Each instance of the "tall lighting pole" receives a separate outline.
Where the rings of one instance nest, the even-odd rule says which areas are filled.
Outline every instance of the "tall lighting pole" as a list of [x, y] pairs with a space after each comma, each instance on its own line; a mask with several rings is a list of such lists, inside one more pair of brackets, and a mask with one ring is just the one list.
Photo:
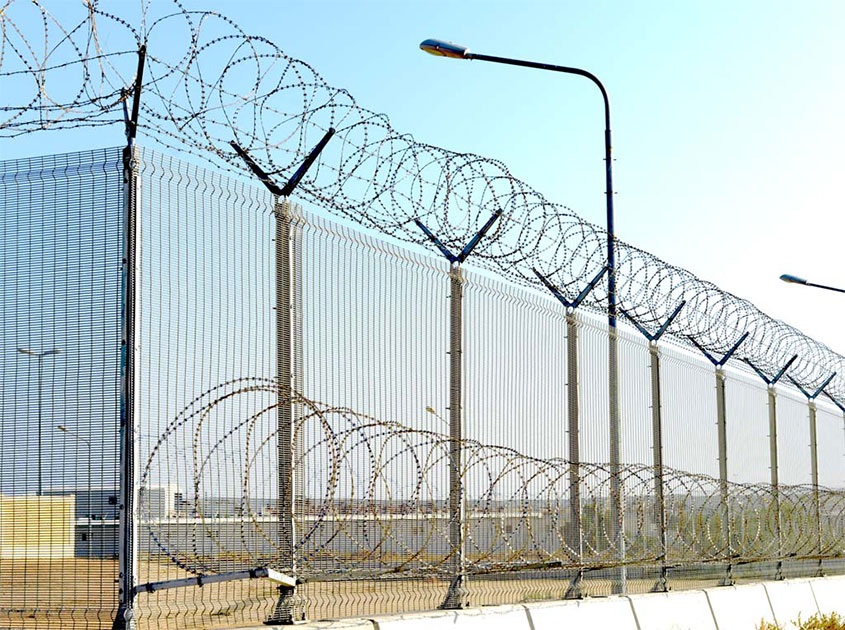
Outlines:
[[[605, 119], [604, 142], [605, 156], [607, 255], [608, 277], [609, 373], [609, 395], [611, 492], [612, 496], [611, 505], [612, 538], [620, 560], [624, 560], [625, 550], [624, 546], [623, 509], [619, 471], [620, 455], [620, 420], [618, 387], [617, 310], [615, 248], [612, 170], [612, 153], [609, 97], [605, 88], [599, 79], [588, 71], [572, 67], [473, 53], [466, 47], [435, 39], [428, 39], [419, 44], [422, 50], [433, 55], [459, 59], [483, 61], [577, 75], [587, 78], [597, 86], [603, 98]], [[620, 569], [619, 580], [614, 583], [614, 592], [625, 592], [626, 573], [623, 565]]]
[[18, 348], [18, 352], [25, 355], [36, 358], [38, 362], [37, 366], [37, 404], [38, 446], [37, 471], [38, 469], [37, 488], [37, 495], [42, 497], [43, 491], [42, 460], [42, 393], [43, 359], [48, 356], [59, 354], [62, 350], [57, 348], [45, 351], [40, 353], [29, 349]]
[[55, 428], [68, 436], [87, 445], [88, 456], [87, 461], [87, 507], [86, 505], [88, 524], [88, 553], [90, 558], [93, 544], [91, 522], [93, 517], [92, 500], [93, 491], [91, 483], [92, 479], [91, 471], [92, 465], [92, 443], [89, 439], [69, 429], [62, 425], [59, 425]]

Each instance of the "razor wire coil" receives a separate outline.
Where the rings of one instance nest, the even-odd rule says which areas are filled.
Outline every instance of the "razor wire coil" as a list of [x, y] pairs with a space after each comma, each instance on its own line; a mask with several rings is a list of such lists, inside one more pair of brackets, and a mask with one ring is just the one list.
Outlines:
[[[412, 243], [428, 244], [412, 221], [420, 218], [446, 246], [459, 251], [495, 211], [503, 214], [473, 253], [473, 262], [511, 280], [543, 289], [532, 270], [536, 269], [571, 297], [606, 264], [606, 233], [511, 175], [503, 163], [476, 155], [457, 153], [423, 143], [393, 128], [387, 117], [359, 106], [348, 91], [330, 86], [309, 64], [289, 56], [269, 39], [247, 34], [232, 19], [212, 11], [187, 11], [178, 0], [141, 3], [135, 20], [120, 15], [126, 6], [102, 0], [87, 0], [76, 15], [64, 5], [61, 20], [51, 13], [52, 2], [8, 0], [0, 7], [0, 81], [5, 100], [0, 109], [0, 137], [15, 138], [32, 132], [119, 123], [134, 77], [138, 49], [147, 47], [140, 130], [161, 144], [242, 173], [244, 166], [228, 145], [234, 139], [264, 165], [269, 174], [283, 179], [293, 172], [316, 139], [331, 126], [338, 131], [298, 189], [305, 199], [375, 230]], [[618, 304], [646, 327], [656, 327], [682, 302], [687, 302], [668, 332], [688, 344], [690, 339], [715, 352], [728, 350], [745, 331], [750, 334], [735, 356], [772, 375], [797, 354], [788, 376], [812, 392], [835, 371], [836, 375], [825, 390], [832, 398], [845, 401], [845, 359], [823, 344], [758, 310], [754, 305], [622, 241], [616, 241]], [[606, 311], [607, 291], [600, 284], [584, 303], [591, 309]], [[43, 35], [43, 43], [34, 39], [35, 23]], [[78, 83], [66, 78], [75, 72]]]

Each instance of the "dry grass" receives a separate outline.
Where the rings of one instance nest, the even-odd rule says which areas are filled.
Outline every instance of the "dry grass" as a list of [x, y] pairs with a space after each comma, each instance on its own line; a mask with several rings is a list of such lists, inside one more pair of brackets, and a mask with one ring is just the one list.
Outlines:
[[829, 614], [820, 614], [814, 615], [804, 620], [798, 617], [797, 621], [791, 622], [786, 629], [785, 627], [761, 620], [758, 630], [786, 630], [793, 627], [797, 630], [845, 630], [845, 619], [836, 612]]

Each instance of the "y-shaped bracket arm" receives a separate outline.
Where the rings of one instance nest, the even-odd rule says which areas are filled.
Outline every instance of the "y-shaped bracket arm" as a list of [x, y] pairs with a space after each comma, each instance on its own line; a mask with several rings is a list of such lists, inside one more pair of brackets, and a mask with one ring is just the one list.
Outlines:
[[743, 361], [748, 364], [767, 385], [774, 386], [781, 378], [798, 357], [797, 353], [788, 361], [774, 377], [770, 378], [761, 370], [754, 365], [750, 359], [745, 358]]
[[624, 309], [620, 307], [619, 309], [622, 314], [629, 319], [640, 332], [651, 342], [655, 342], [656, 343], [665, 332], [680, 312], [683, 307], [686, 303], [686, 301], [682, 301], [675, 309], [654, 335], [647, 330], [630, 314]]
[[844, 405], [835, 398], [828, 392], [825, 389], [824, 394], [842, 411], [844, 415], [845, 413], [845, 405]]
[[572, 301], [567, 300], [556, 286], [553, 285], [549, 280], [539, 273], [536, 269], [532, 268], [533, 272], [544, 285], [566, 308], [577, 309], [580, 304], [595, 287], [604, 275], [609, 272], [609, 266], [605, 265], [583, 289], [576, 298]]
[[686, 337], [711, 361], [715, 367], [719, 368], [726, 364], [738, 348], [750, 334], [746, 331], [722, 358], [718, 360], [711, 355], [708, 351], [691, 336]]
[[301, 181], [307, 171], [322, 151], [335, 132], [335, 128], [330, 128], [308, 155], [302, 164], [285, 185], [281, 188], [273, 182], [269, 175], [252, 159], [250, 155], [235, 142], [231, 140], [230, 144], [236, 152], [243, 160], [252, 173], [263, 183], [272, 194], [280, 198], [289, 197], [292, 192]]
[[[140, 104], [140, 97], [142, 85], [146, 54], [146, 46], [142, 45], [139, 49], [138, 54], [138, 62], [133, 90], [126, 89], [122, 90], [123, 110], [127, 141], [129, 145], [132, 145], [136, 136], [138, 124]], [[133, 100], [131, 114], [128, 112], [126, 101], [131, 90], [133, 93]]]
[[806, 390], [794, 379], [790, 376], [788, 376], [789, 380], [811, 401], [817, 398], [824, 390], [827, 386], [837, 374], [836, 371], [829, 376], [815, 392], [811, 394], [810, 392]]
[[472, 238], [458, 255], [454, 255], [418, 218], [414, 218], [414, 222], [433, 243], [450, 263], [463, 263], [480, 241], [486, 234], [492, 226], [495, 221], [501, 216], [502, 210], [500, 209], [495, 211], [484, 225]]

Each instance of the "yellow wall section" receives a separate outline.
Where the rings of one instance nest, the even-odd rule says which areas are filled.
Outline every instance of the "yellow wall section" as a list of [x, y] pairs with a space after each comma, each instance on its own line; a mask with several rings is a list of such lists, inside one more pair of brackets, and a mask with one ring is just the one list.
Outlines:
[[49, 559], [74, 557], [74, 518], [75, 498], [71, 496], [16, 496], [12, 497], [0, 495], [0, 559], [15, 559], [38, 558]]

